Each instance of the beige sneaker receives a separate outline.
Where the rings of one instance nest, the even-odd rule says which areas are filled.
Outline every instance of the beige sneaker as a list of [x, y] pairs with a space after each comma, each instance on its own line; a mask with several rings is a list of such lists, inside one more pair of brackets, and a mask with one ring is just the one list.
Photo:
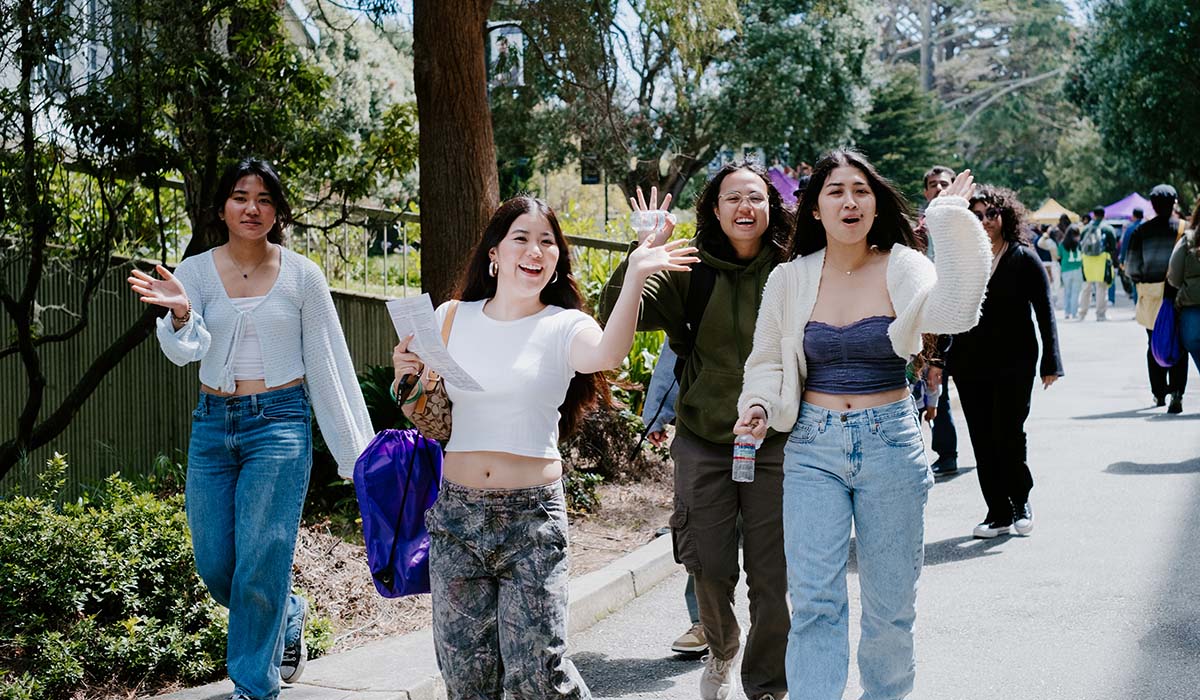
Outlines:
[[718, 659], [710, 654], [706, 659], [706, 664], [701, 676], [700, 685], [700, 694], [701, 700], [728, 700], [732, 695], [732, 672], [735, 658], [724, 660]]
[[696, 623], [685, 633], [673, 642], [671, 646], [671, 650], [678, 653], [693, 654], [699, 654], [707, 651], [708, 647], [703, 628], [700, 623]]

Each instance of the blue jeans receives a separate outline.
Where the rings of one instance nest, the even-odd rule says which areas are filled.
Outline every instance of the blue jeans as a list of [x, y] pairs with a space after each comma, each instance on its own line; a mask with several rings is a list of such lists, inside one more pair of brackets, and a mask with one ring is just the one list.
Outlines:
[[939, 458], [952, 459], [957, 459], [957, 433], [951, 409], [949, 394], [949, 376], [948, 372], [943, 372], [942, 387], [937, 406], [937, 414], [931, 426], [931, 448], [937, 453]]
[[1079, 299], [1083, 284], [1083, 278], [1082, 269], [1076, 269], [1062, 272], [1064, 312], [1066, 318], [1073, 318], [1078, 315]]
[[1186, 306], [1178, 309], [1178, 320], [1181, 339], [1185, 350], [1189, 353], [1196, 368], [1200, 371], [1200, 306]]
[[303, 385], [254, 395], [224, 398], [202, 393], [193, 415], [186, 488], [186, 506], [197, 570], [215, 600], [229, 609], [226, 667], [237, 691], [257, 700], [271, 700], [278, 696], [284, 635], [288, 615], [298, 616], [300, 605], [290, 593], [291, 564], [312, 463], [310, 407]]
[[858, 654], [864, 700], [899, 700], [912, 692], [915, 674], [913, 631], [917, 585], [923, 562], [924, 510], [932, 479], [913, 402], [906, 399], [870, 409], [836, 413], [804, 402], [784, 452], [784, 529], [788, 585], [793, 611], [786, 655], [789, 696], [794, 700], [833, 700], [842, 698], [848, 675], [848, 606], [846, 580], [851, 524], [855, 527], [858, 570], [862, 595], [862, 631]]

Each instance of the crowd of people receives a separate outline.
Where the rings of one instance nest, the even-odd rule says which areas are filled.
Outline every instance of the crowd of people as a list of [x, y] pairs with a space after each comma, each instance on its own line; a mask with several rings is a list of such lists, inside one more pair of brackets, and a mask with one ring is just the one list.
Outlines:
[[[1182, 239], [1169, 186], [1151, 191], [1155, 214], [1119, 240], [1098, 210], [1090, 222], [1031, 231], [1017, 194], [939, 165], [925, 175], [925, 208], [918, 213], [860, 152], [836, 149], [813, 164], [791, 209], [759, 165], [743, 161], [720, 168], [697, 197], [695, 240], [672, 240], [674, 222], [640, 233], [602, 291], [598, 323], [586, 310], [572, 271], [570, 250], [553, 210], [542, 200], [521, 196], [501, 204], [466, 263], [455, 296], [436, 310], [450, 356], [484, 387], [472, 392], [444, 384], [454, 412], [439, 499], [427, 513], [435, 651], [450, 699], [590, 698], [587, 684], [565, 654], [568, 600], [567, 521], [558, 444], [591, 408], [611, 400], [603, 373], [622, 363], [638, 330], [665, 330], [668, 344], [647, 393], [645, 418], [651, 442], [669, 445], [674, 464], [674, 506], [670, 521], [676, 559], [687, 569], [690, 628], [671, 648], [708, 654], [697, 694], [706, 700], [731, 698], [739, 656], [741, 687], [751, 700], [840, 699], [848, 678], [849, 605], [846, 582], [851, 528], [855, 531], [863, 626], [858, 653], [865, 699], [907, 698], [914, 686], [916, 597], [923, 562], [925, 505], [935, 476], [957, 470], [957, 436], [948, 398], [952, 376], [977, 462], [985, 514], [972, 533], [981, 538], [1034, 532], [1025, 426], [1035, 382], [1049, 388], [1062, 374], [1052, 290], [1061, 286], [1066, 319], [1085, 315], [1093, 294], [1102, 321], [1114, 275], [1127, 275], [1137, 295], [1139, 323], [1170, 301], [1178, 307], [1183, 367], [1161, 368], [1148, 354], [1153, 398], [1180, 411], [1189, 354], [1200, 368], [1200, 209]], [[290, 591], [291, 563], [312, 460], [310, 407], [345, 478], [374, 434], [324, 276], [315, 264], [285, 247], [291, 213], [281, 181], [268, 162], [248, 158], [228, 169], [212, 202], [218, 246], [169, 270], [133, 271], [128, 283], [142, 301], [167, 308], [156, 332], [164, 354], [179, 365], [200, 361], [201, 392], [193, 416], [185, 499], [198, 572], [215, 599], [229, 609], [228, 668], [236, 700], [271, 700], [304, 671], [306, 603]], [[407, 413], [433, 385], [428, 366], [403, 337], [393, 350], [393, 395]], [[750, 440], [757, 446], [752, 481], [733, 481], [729, 467], [734, 443]], [[744, 649], [732, 600], [744, 567], [752, 612]], [[654, 189], [630, 201], [636, 210], [669, 209]], [[934, 463], [927, 461], [920, 421], [932, 422]]]

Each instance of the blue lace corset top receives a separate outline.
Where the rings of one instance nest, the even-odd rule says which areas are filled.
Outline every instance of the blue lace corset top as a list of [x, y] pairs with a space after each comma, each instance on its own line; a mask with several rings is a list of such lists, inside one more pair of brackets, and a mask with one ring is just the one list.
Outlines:
[[907, 360], [896, 355], [887, 331], [894, 318], [886, 316], [873, 316], [839, 327], [816, 321], [809, 321], [804, 330], [803, 345], [808, 371], [804, 389], [831, 394], [869, 394], [907, 387], [906, 367]]

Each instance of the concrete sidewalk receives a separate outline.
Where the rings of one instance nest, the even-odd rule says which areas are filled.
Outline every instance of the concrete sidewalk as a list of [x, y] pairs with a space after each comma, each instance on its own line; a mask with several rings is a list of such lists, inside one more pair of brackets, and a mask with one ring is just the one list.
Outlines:
[[[435, 659], [431, 630], [426, 629], [413, 633], [379, 640], [343, 653], [326, 656], [309, 662], [300, 683], [283, 687], [281, 700], [444, 700], [445, 692]], [[635, 551], [598, 570], [572, 580], [570, 586], [570, 635], [582, 632], [681, 569], [673, 560], [671, 537], [659, 537]], [[233, 690], [230, 680], [225, 680], [157, 697], [167, 700], [225, 700]]]

